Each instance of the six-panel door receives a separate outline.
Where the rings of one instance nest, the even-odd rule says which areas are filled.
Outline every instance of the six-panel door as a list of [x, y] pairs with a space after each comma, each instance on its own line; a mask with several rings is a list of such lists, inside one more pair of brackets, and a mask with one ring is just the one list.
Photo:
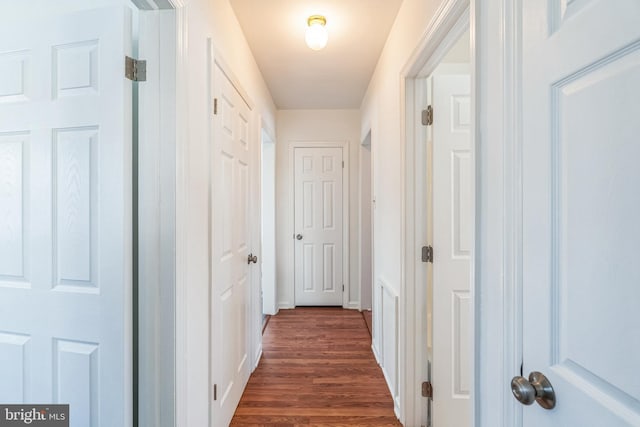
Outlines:
[[342, 172], [342, 148], [330, 147], [299, 147], [294, 149], [295, 208], [294, 216], [295, 274], [295, 305], [314, 305], [341, 306], [343, 302], [343, 274], [342, 269], [343, 251]]
[[640, 3], [633, 0], [608, 1], [598, 0], [526, 0], [523, 4], [523, 186], [523, 374], [538, 370], [548, 377], [555, 390], [557, 404], [554, 410], [545, 410], [536, 404], [523, 408], [525, 426], [617, 426], [640, 425], [640, 383], [637, 379], [637, 365], [640, 358], [640, 321], [637, 312], [640, 299], [640, 166]]
[[131, 51], [131, 16], [129, 9], [121, 6], [78, 12], [64, 12], [66, 6], [53, 7], [37, 19], [5, 15], [0, 20], [0, 194], [0, 403], [70, 403], [71, 427], [126, 426], [131, 424], [132, 387], [131, 288], [132, 281], [131, 144], [131, 82], [124, 78], [124, 56]]

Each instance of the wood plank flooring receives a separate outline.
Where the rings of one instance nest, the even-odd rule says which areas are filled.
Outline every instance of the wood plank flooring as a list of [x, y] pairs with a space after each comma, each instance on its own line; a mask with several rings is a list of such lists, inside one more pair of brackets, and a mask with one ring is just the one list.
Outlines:
[[392, 399], [380, 369], [371, 352], [369, 334], [362, 315], [356, 311], [333, 308], [300, 308], [293, 310], [284, 310], [270, 319], [263, 337], [263, 356], [258, 367], [251, 377], [230, 426], [281, 426], [401, 426], [394, 415]]
[[366, 310], [362, 312], [363, 317], [365, 321], [370, 337], [372, 337], [372, 311]]

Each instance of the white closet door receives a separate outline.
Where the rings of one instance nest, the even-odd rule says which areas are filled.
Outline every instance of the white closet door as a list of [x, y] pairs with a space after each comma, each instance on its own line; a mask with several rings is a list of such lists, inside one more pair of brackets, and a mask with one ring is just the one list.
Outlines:
[[64, 13], [53, 6], [38, 19], [21, 19], [17, 15], [0, 19], [0, 231], [0, 403], [70, 403], [71, 426], [129, 426], [132, 420], [131, 241], [131, 137], [131, 82], [124, 78], [124, 58], [131, 50], [131, 12], [123, 6]]
[[343, 198], [342, 179], [343, 172], [342, 163], [342, 149], [334, 147], [315, 147], [311, 148], [294, 148], [295, 200], [295, 235], [294, 239], [295, 249], [295, 305], [341, 306], [343, 302], [343, 274], [342, 270], [343, 250], [342, 202]]
[[211, 353], [215, 363], [212, 367], [214, 386], [213, 426], [229, 425], [251, 372], [250, 348], [251, 330], [250, 295], [254, 263], [248, 264], [248, 257], [252, 250], [250, 184], [253, 153], [257, 149], [250, 136], [252, 122], [250, 109], [232, 83], [216, 63], [212, 65], [214, 74], [214, 95], [217, 105], [217, 114], [213, 116], [213, 135], [211, 159], [212, 217], [212, 330]]

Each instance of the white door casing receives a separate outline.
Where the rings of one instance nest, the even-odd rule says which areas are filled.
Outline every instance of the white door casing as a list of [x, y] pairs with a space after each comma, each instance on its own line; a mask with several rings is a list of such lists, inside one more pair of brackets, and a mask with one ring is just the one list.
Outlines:
[[316, 305], [341, 306], [343, 302], [343, 167], [342, 147], [295, 147], [294, 152], [294, 211], [295, 279], [295, 305]]
[[132, 425], [132, 351], [131, 294], [132, 274], [131, 149], [132, 83], [124, 78], [124, 56], [131, 52], [131, 10], [118, 6], [63, 14], [55, 8], [35, 21], [2, 23], [0, 33], [0, 250], [0, 401], [4, 403], [70, 403], [71, 426]]
[[254, 112], [251, 103], [247, 103], [250, 111], [249, 118], [248, 140], [250, 153], [249, 164], [247, 215], [248, 216], [251, 247], [251, 253], [254, 259], [250, 265], [251, 275], [249, 294], [250, 301], [249, 307], [248, 342], [250, 358], [250, 371], [253, 372], [258, 366], [262, 352], [262, 331], [264, 316], [263, 312], [262, 279], [262, 262], [263, 258], [262, 245], [262, 224], [261, 187], [261, 143], [257, 123], [261, 122], [260, 116]]
[[432, 184], [433, 198], [432, 206], [433, 220], [432, 232], [434, 253], [432, 290], [433, 294], [432, 337], [433, 360], [431, 369], [434, 392], [433, 403], [433, 425], [463, 427], [471, 422], [470, 390], [472, 359], [471, 350], [472, 336], [471, 327], [470, 262], [473, 226], [471, 189], [472, 181], [470, 122], [470, 75], [444, 75], [432, 76], [433, 101]]
[[637, 315], [637, 306], [640, 299], [640, 221], [640, 169], [637, 162], [640, 157], [640, 102], [640, 4], [636, 1], [536, 1], [522, 1], [523, 31], [522, 71], [523, 169], [523, 373], [527, 378], [531, 371], [539, 371], [548, 377], [555, 390], [558, 405], [552, 410], [545, 410], [536, 404], [523, 408], [524, 426], [640, 426], [640, 386], [636, 374], [640, 351], [640, 321]]
[[217, 114], [212, 115], [211, 168], [211, 187], [212, 193], [210, 210], [212, 219], [211, 240], [211, 288], [212, 296], [211, 333], [212, 385], [215, 389], [212, 407], [212, 426], [228, 425], [232, 418], [251, 371], [250, 350], [251, 333], [250, 288], [252, 281], [252, 271], [247, 259], [252, 249], [250, 203], [250, 172], [253, 147], [250, 140], [252, 118], [250, 108], [216, 61], [211, 66], [213, 70], [213, 96], [217, 105]]
[[277, 301], [276, 270], [276, 240], [275, 236], [276, 208], [275, 186], [276, 180], [276, 146], [269, 134], [263, 128], [262, 132], [261, 185], [261, 242], [262, 256], [260, 261], [262, 274], [263, 305], [262, 312], [269, 315], [274, 315], [278, 312]]
[[360, 257], [360, 310], [372, 310], [373, 286], [373, 276], [372, 272], [373, 268], [372, 245], [372, 210], [373, 206], [372, 197], [372, 173], [371, 133], [370, 131], [360, 147]]

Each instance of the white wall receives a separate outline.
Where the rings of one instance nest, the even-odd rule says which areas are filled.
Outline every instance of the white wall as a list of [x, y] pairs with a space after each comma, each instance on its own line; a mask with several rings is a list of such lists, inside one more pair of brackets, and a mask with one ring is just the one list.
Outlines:
[[410, 58], [429, 22], [441, 1], [405, 0], [402, 4], [361, 106], [362, 116], [361, 128], [362, 132], [361, 139], [365, 138], [370, 128], [372, 135], [374, 182], [376, 205], [374, 228], [377, 242], [385, 242], [375, 248], [374, 260], [377, 277], [374, 282], [381, 279], [398, 291], [401, 281], [402, 221], [402, 178], [403, 174], [401, 144], [403, 122], [401, 124], [401, 71]]
[[185, 0], [186, 6], [178, 10], [179, 22], [184, 30], [178, 34], [178, 65], [177, 101], [178, 120], [177, 215], [177, 284], [178, 324], [176, 354], [178, 387], [177, 417], [179, 426], [208, 426], [209, 404], [212, 397], [209, 388], [209, 367], [215, 360], [209, 360], [209, 314], [208, 205], [208, 181], [209, 177], [208, 152], [210, 118], [207, 69], [207, 39], [212, 38], [215, 47], [255, 105], [256, 127], [251, 134], [258, 138], [260, 134], [260, 122], [256, 115], [261, 115], [263, 126], [275, 129], [275, 107], [228, 0]]
[[294, 308], [294, 255], [292, 235], [293, 229], [293, 185], [289, 151], [291, 143], [345, 141], [349, 141], [349, 188], [344, 190], [350, 192], [349, 201], [349, 243], [351, 252], [349, 256], [349, 284], [344, 284], [349, 294], [349, 308], [358, 308], [359, 304], [359, 227], [358, 223], [359, 209], [359, 183], [360, 117], [359, 110], [280, 110], [277, 115], [277, 126], [278, 132], [276, 148], [276, 231], [278, 302], [280, 308]]

